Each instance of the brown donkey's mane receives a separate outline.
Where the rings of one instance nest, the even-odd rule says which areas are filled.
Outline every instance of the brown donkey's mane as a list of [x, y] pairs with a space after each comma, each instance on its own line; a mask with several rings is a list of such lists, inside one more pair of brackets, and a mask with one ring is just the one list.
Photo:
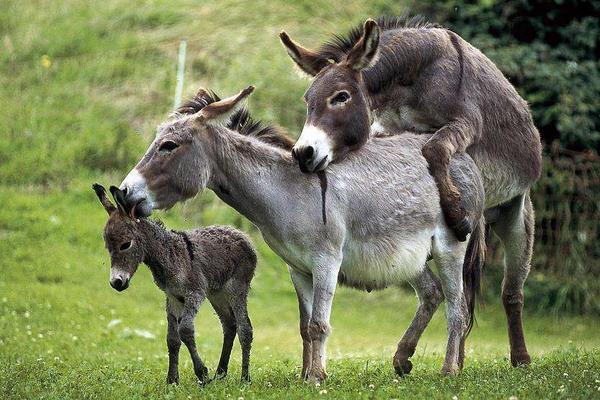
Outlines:
[[[294, 140], [285, 134], [282, 128], [269, 124], [265, 124], [259, 120], [254, 120], [246, 108], [242, 108], [233, 115], [227, 125], [228, 128], [237, 132], [242, 135], [256, 138], [261, 141], [286, 150], [291, 150], [294, 144]], [[175, 110], [174, 116], [180, 116], [194, 114], [198, 112], [208, 105], [221, 100], [217, 94], [210, 90], [200, 90], [195, 97], [189, 100]]]
[[[377, 93], [402, 78], [402, 74], [398, 74], [398, 70], [401, 65], [398, 61], [393, 49], [389, 49], [384, 46], [380, 46], [379, 57], [377, 63], [370, 68], [363, 71], [363, 76], [368, 88], [371, 93]], [[346, 35], [333, 35], [331, 39], [321, 46], [317, 52], [318, 55], [326, 59], [332, 60], [336, 63], [342, 62], [351, 50], [361, 38], [364, 32], [364, 25], [360, 24], [351, 29]], [[443, 28], [441, 25], [427, 21], [423, 16], [406, 16], [402, 17], [392, 16], [379, 16], [376, 20], [381, 32], [405, 29], [422, 29]]]

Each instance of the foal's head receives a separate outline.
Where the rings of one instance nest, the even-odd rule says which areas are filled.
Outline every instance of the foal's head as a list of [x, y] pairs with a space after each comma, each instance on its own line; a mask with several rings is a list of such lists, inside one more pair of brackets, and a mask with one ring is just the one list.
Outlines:
[[203, 141], [199, 139], [204, 135], [214, 134], [216, 129], [224, 129], [230, 121], [230, 117], [241, 108], [243, 101], [255, 88], [251, 85], [235, 96], [214, 102], [214, 94], [201, 90], [191, 102], [179, 108], [173, 118], [159, 127], [156, 137], [142, 158], [121, 184], [121, 189], [124, 193], [125, 202], [132, 210], [135, 215], [144, 216], [150, 215], [153, 209], [164, 209], [172, 207], [175, 203], [189, 199], [205, 188], [210, 177], [211, 169]]
[[361, 75], [362, 70], [370, 67], [375, 61], [379, 44], [380, 28], [374, 20], [368, 19], [364, 25], [361, 37], [342, 59], [334, 61], [327, 58], [324, 52], [315, 52], [304, 48], [292, 41], [284, 31], [279, 36], [289, 55], [301, 70], [314, 77], [309, 88], [303, 97], [307, 105], [307, 118], [302, 132], [293, 149], [292, 154], [303, 172], [316, 172], [324, 169], [332, 162], [340, 160], [349, 152], [361, 147], [369, 137], [371, 120], [366, 93], [366, 88]]
[[141, 235], [139, 222], [136, 221], [134, 211], [126, 207], [122, 191], [113, 186], [110, 189], [117, 206], [113, 205], [108, 197], [104, 188], [100, 185], [94, 183], [93, 188], [101, 203], [109, 215], [109, 218], [104, 229], [104, 240], [111, 257], [111, 264], [110, 285], [118, 291], [122, 291], [128, 288], [130, 280], [133, 275], [136, 271], [138, 266], [144, 259], [144, 245]]

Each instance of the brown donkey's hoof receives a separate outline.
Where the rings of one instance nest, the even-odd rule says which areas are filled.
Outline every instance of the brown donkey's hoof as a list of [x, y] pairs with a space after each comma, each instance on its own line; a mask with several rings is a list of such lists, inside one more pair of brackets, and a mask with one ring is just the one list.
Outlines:
[[511, 363], [513, 367], [527, 366], [531, 363], [531, 359], [528, 353], [523, 353], [519, 354], [511, 354]]
[[458, 240], [462, 242], [466, 241], [469, 234], [472, 233], [473, 227], [473, 223], [467, 217], [463, 217], [458, 223], [454, 224], [450, 224], [450, 226]]
[[412, 363], [410, 360], [406, 359], [406, 360], [401, 361], [400, 360], [399, 365], [395, 365], [394, 368], [396, 372], [399, 376], [403, 376], [409, 374], [411, 371], [413, 367]]

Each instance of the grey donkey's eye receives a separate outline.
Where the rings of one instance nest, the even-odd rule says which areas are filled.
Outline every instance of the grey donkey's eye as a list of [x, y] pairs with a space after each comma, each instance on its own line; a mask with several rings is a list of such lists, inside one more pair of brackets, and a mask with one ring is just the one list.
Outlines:
[[346, 91], [341, 91], [335, 95], [330, 99], [330, 103], [332, 106], [339, 105], [340, 105], [347, 102], [350, 98], [350, 94]]
[[132, 243], [133, 242], [129, 241], [124, 243], [120, 245], [120, 251], [124, 251], [130, 248], [132, 244]]
[[175, 143], [174, 141], [166, 140], [160, 145], [159, 150], [159, 151], [170, 152], [174, 150], [179, 147], [179, 144]]

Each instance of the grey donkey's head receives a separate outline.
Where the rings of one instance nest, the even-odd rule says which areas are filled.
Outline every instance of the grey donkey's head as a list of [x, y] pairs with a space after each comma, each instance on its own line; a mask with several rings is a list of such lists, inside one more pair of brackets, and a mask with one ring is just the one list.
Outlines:
[[93, 188], [101, 203], [109, 215], [109, 218], [104, 228], [104, 237], [105, 245], [110, 254], [111, 260], [110, 285], [117, 291], [122, 291], [128, 288], [131, 279], [140, 264], [144, 258], [144, 245], [141, 232], [141, 224], [136, 218], [134, 209], [126, 205], [124, 199], [123, 192], [112, 185], [110, 189], [116, 204], [116, 207], [108, 198], [105, 188], [98, 184], [94, 184]]
[[368, 140], [371, 122], [366, 88], [360, 73], [374, 64], [378, 52], [380, 29], [376, 21], [369, 19], [365, 23], [354, 45], [338, 60], [332, 61], [326, 50], [312, 51], [302, 47], [290, 39], [284, 31], [279, 36], [289, 55], [302, 71], [314, 77], [304, 96], [307, 107], [307, 116], [303, 130], [291, 153], [303, 172], [317, 172], [323, 170], [332, 162], [339, 161], [349, 152], [359, 148]]
[[244, 99], [254, 91], [254, 86], [249, 86], [233, 97], [215, 101], [216, 95], [201, 89], [191, 102], [179, 108], [171, 119], [159, 127], [156, 137], [142, 158], [121, 184], [125, 202], [135, 215], [148, 216], [155, 209], [166, 209], [181, 201], [189, 199], [206, 187], [211, 173], [211, 168], [207, 155], [206, 141], [201, 138], [206, 135], [217, 134], [217, 131], [227, 129], [231, 116], [241, 109]]

